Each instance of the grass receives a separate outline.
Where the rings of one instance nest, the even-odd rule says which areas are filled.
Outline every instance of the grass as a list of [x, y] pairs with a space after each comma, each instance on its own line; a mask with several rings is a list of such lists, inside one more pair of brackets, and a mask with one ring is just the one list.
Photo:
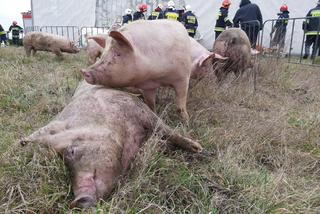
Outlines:
[[[119, 185], [111, 197], [100, 201], [95, 208], [83, 211], [68, 209], [73, 196], [70, 183], [70, 175], [62, 160], [52, 150], [35, 145], [23, 148], [18, 145], [19, 138], [28, 134], [49, 122], [69, 101], [80, 79], [78, 69], [87, 65], [84, 53], [76, 55], [65, 55], [65, 60], [60, 60], [50, 53], [38, 53], [35, 58], [26, 58], [22, 48], [2, 48], [0, 52], [0, 155], [0, 213], [196, 213], [320, 213], [320, 124], [319, 69], [306, 66], [295, 65], [269, 59], [260, 59], [257, 83], [257, 90], [253, 91], [252, 80], [246, 75], [235, 81], [231, 77], [219, 86], [212, 75], [198, 83], [192, 82], [188, 100], [188, 109], [191, 119], [189, 128], [180, 127], [179, 130], [199, 141], [206, 149], [209, 155], [194, 155], [185, 153], [179, 150], [175, 151], [168, 150], [160, 146], [156, 137], [151, 138], [145, 145], [137, 156], [128, 175], [119, 181]], [[158, 113], [164, 112], [163, 119], [174, 128], [179, 122], [173, 104], [172, 93], [166, 89], [162, 89], [159, 93]]]

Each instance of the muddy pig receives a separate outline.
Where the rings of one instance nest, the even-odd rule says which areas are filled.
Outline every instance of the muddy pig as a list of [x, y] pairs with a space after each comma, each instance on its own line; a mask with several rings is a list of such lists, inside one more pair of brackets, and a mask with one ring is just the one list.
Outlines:
[[76, 47], [74, 43], [68, 39], [64, 37], [47, 33], [41, 32], [31, 32], [27, 34], [26, 35], [23, 40], [23, 43], [27, 56], [31, 56], [30, 55], [33, 50], [33, 54], [34, 56], [37, 51], [45, 51], [52, 52], [58, 56], [58, 57], [62, 57], [62, 52], [73, 53], [78, 53], [80, 50]]
[[200, 79], [204, 77], [207, 73], [212, 72], [213, 72], [213, 64], [218, 61], [222, 62], [226, 60], [227, 58], [215, 53], [209, 51], [193, 38], [190, 37], [191, 45], [192, 68], [191, 74], [191, 78], [194, 79]]
[[85, 82], [81, 83], [71, 101], [55, 119], [47, 125], [19, 142], [23, 145], [30, 143], [40, 143], [51, 147], [63, 156], [67, 166], [70, 168], [72, 176], [72, 186], [75, 197], [70, 206], [84, 208], [92, 206], [101, 198], [106, 197], [111, 193], [115, 186], [119, 177], [127, 172], [132, 161], [149, 136], [154, 132], [160, 133], [169, 144], [194, 153], [199, 153], [202, 149], [200, 144], [188, 138], [182, 136], [176, 133], [161, 121], [150, 108], [136, 97], [124, 92], [99, 86], [90, 85]]
[[238, 28], [229, 28], [221, 33], [215, 41], [213, 48], [213, 52], [214, 52], [228, 58], [226, 62], [223, 65], [216, 68], [216, 72], [218, 80], [222, 80], [228, 73], [233, 72], [237, 77], [247, 69], [252, 67], [251, 58], [251, 47], [249, 39], [244, 31]]
[[155, 104], [156, 90], [161, 86], [169, 86], [174, 88], [176, 95], [176, 105], [181, 116], [184, 121], [188, 121], [189, 118], [186, 107], [187, 94], [191, 71], [191, 59], [190, 40], [187, 31], [181, 23], [168, 20], [154, 20], [150, 21], [136, 21], [124, 26], [117, 30], [110, 31], [109, 35], [111, 39], [110, 44], [105, 49], [103, 56], [93, 65], [81, 71], [87, 83], [102, 85], [109, 87], [135, 87], [142, 90], [145, 101], [152, 110], [155, 110]]
[[108, 35], [96, 35], [94, 36], [90, 36], [86, 37], [87, 44], [86, 49], [86, 51], [89, 57], [89, 64], [91, 65], [95, 63], [102, 55], [108, 38]]

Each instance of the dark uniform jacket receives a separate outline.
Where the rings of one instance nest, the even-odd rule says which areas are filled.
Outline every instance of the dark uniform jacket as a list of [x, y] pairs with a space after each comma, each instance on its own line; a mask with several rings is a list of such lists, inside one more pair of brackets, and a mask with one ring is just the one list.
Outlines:
[[20, 32], [23, 28], [18, 25], [11, 25], [9, 29], [9, 31], [12, 31], [12, 36], [15, 37], [19, 37], [20, 33]]
[[158, 11], [155, 11], [155, 10], [151, 12], [151, 14], [148, 18], [148, 20], [152, 20], [163, 19], [164, 17], [164, 13], [159, 7]]
[[311, 17], [313, 18], [308, 18], [304, 23], [304, 30], [307, 30], [306, 35], [317, 35], [320, 30], [320, 5], [318, 5], [318, 6], [312, 9], [308, 12], [307, 17]]
[[[236, 13], [234, 18], [233, 21], [235, 27], [239, 27], [239, 23], [247, 22], [251, 21], [258, 20], [261, 29], [263, 24], [262, 15], [260, 9], [256, 4], [253, 4], [249, 1], [251, 0], [242, 0], [240, 4], [240, 8]], [[250, 25], [257, 25], [257, 24], [253, 22], [254, 23], [250, 23]]]
[[133, 21], [132, 15], [130, 14], [126, 14], [128, 15], [124, 15], [123, 18], [122, 24], [127, 24]]
[[227, 26], [232, 26], [232, 22], [229, 20], [228, 15], [228, 9], [223, 7], [221, 7], [217, 15], [217, 18], [215, 27], [215, 31], [219, 31], [221, 32], [225, 30]]
[[279, 29], [280, 28], [286, 28], [288, 24], [288, 20], [287, 20], [289, 17], [289, 11], [283, 11], [283, 12], [278, 14], [278, 20], [277, 20], [275, 25], [274, 27]]
[[198, 22], [196, 17], [191, 11], [187, 11], [189, 12], [184, 13], [181, 18], [181, 22], [183, 23], [186, 28], [189, 34], [190, 33], [195, 34], [196, 32], [196, 30], [198, 26]]
[[177, 11], [173, 9], [169, 8], [167, 8], [164, 13], [164, 17], [165, 19], [174, 20], [178, 21], [179, 19], [179, 15]]
[[133, 21], [140, 20], [145, 20], [145, 16], [143, 12], [137, 11], [133, 14]]

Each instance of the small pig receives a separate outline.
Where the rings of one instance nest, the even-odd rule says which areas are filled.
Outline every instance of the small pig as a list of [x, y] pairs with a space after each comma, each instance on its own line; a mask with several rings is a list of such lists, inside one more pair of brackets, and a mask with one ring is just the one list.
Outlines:
[[145, 101], [152, 110], [155, 110], [155, 104], [156, 90], [161, 86], [169, 86], [174, 88], [176, 95], [176, 105], [183, 120], [187, 122], [189, 118], [186, 107], [187, 94], [191, 71], [191, 49], [190, 40], [187, 31], [181, 23], [168, 20], [154, 20], [150, 21], [136, 21], [124, 26], [117, 30], [112, 30], [109, 34], [110, 40], [101, 59], [91, 66], [81, 71], [86, 81], [91, 84], [97, 84], [109, 87], [135, 87], [142, 90]]
[[216, 73], [218, 80], [222, 80], [228, 73], [233, 72], [237, 76], [243, 73], [247, 69], [252, 67], [251, 58], [251, 47], [249, 39], [244, 31], [238, 28], [229, 28], [221, 33], [217, 39], [215, 40], [213, 48], [213, 52], [217, 53], [224, 57], [229, 57], [224, 64], [216, 68]]
[[86, 51], [89, 57], [89, 64], [91, 65], [95, 63], [102, 55], [107, 41], [108, 35], [94, 35], [96, 36], [92, 36], [86, 37], [87, 43]]
[[27, 56], [30, 56], [32, 51], [33, 51], [33, 55], [35, 55], [36, 51], [47, 51], [52, 52], [58, 56], [58, 57], [62, 57], [62, 52], [73, 53], [78, 53], [80, 50], [76, 47], [74, 43], [68, 39], [64, 37], [47, 33], [41, 32], [31, 32], [27, 34], [26, 35], [23, 40], [23, 43]]
[[168, 140], [169, 144], [179, 147], [184, 150], [196, 153], [201, 152], [202, 148], [200, 144], [190, 139], [177, 134], [158, 117], [138, 98], [122, 91], [81, 83], [71, 101], [55, 119], [47, 125], [19, 142], [23, 145], [30, 143], [40, 143], [51, 147], [62, 155], [72, 174], [72, 186], [75, 197], [71, 204], [71, 208], [75, 207], [86, 208], [95, 205], [99, 199], [109, 196], [118, 181], [119, 177], [127, 173], [131, 162], [149, 136], [154, 132], [160, 132], [160, 136]]
[[191, 74], [191, 78], [194, 79], [200, 79], [205, 76], [205, 75], [211, 71], [213, 72], [213, 64], [217, 61], [225, 60], [228, 58], [224, 57], [220, 56], [220, 55], [209, 51], [194, 39], [194, 38], [190, 37], [191, 45], [192, 68]]

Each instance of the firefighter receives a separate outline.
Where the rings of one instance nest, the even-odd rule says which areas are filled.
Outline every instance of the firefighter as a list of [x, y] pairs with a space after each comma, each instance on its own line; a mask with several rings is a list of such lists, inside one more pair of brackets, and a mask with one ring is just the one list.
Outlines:
[[284, 48], [287, 28], [289, 16], [288, 6], [286, 5], [282, 5], [280, 8], [280, 13], [278, 13], [278, 20], [277, 20], [275, 25], [272, 29], [270, 35], [271, 39], [272, 37], [272, 35], [275, 31], [275, 34], [271, 42], [271, 47], [273, 47], [279, 45], [279, 49], [281, 53], [282, 52]]
[[175, 8], [175, 3], [173, 1], [169, 1], [167, 5], [169, 7], [165, 10], [164, 15], [165, 19], [178, 21], [179, 19], [179, 15]]
[[305, 53], [303, 57], [306, 60], [309, 56], [311, 46], [313, 46], [313, 50], [311, 55], [311, 59], [315, 58], [317, 54], [317, 51], [320, 47], [320, 0], [319, 1], [316, 7], [310, 10], [306, 16], [311, 18], [307, 18], [305, 22], [304, 20], [303, 27], [304, 31], [305, 30], [306, 39], [305, 44]]
[[0, 44], [1, 46], [3, 41], [4, 42], [4, 46], [8, 45], [7, 44], [7, 41], [6, 32], [3, 28], [1, 24], [0, 25]]
[[225, 0], [222, 2], [222, 6], [219, 11], [217, 17], [215, 28], [215, 36], [216, 40], [217, 38], [220, 34], [222, 32], [226, 29], [227, 26], [230, 27], [232, 26], [232, 22], [229, 20], [228, 15], [228, 11], [231, 4], [231, 1], [229, 0]]
[[123, 18], [122, 21], [122, 25], [127, 24], [133, 21], [132, 12], [133, 11], [129, 8], [128, 7], [125, 11], [125, 15], [121, 18]]
[[13, 45], [17, 45], [18, 47], [20, 38], [20, 32], [22, 32], [23, 28], [18, 25], [16, 21], [13, 21], [12, 25], [10, 26], [9, 31], [10, 33], [12, 30], [12, 43]]
[[198, 22], [196, 17], [192, 11], [191, 7], [190, 5], [186, 5], [185, 8], [185, 12], [182, 16], [181, 18], [181, 22], [182, 22], [187, 30], [190, 37], [194, 38], [198, 26]]
[[155, 9], [148, 18], [148, 20], [152, 20], [163, 19], [164, 17], [163, 6], [162, 4], [158, 4], [157, 8], [155, 8]]
[[147, 6], [146, 4], [142, 4], [138, 6], [138, 11], [136, 11], [133, 15], [133, 21], [140, 20], [144, 20], [146, 19], [144, 14], [147, 10]]
[[256, 48], [256, 44], [259, 31], [262, 29], [263, 24], [262, 15], [259, 7], [255, 4], [251, 3], [251, 1], [249, 0], [241, 0], [240, 5], [240, 7], [236, 13], [234, 18], [233, 21], [235, 27], [239, 27], [239, 24], [241, 24], [241, 29], [243, 29], [246, 33], [251, 43], [251, 47], [255, 49]]

